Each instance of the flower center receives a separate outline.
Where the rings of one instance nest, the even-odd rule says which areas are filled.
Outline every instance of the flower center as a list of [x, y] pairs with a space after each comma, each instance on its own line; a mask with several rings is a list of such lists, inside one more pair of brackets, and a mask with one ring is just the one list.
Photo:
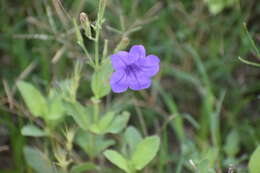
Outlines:
[[128, 75], [132, 73], [136, 74], [137, 72], [141, 70], [140, 67], [139, 67], [135, 64], [129, 64], [131, 65], [127, 65], [125, 69], [126, 74]]

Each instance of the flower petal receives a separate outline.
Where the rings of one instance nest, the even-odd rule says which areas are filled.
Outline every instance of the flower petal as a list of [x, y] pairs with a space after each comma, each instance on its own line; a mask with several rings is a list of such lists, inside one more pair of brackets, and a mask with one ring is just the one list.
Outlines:
[[133, 90], [140, 90], [148, 88], [151, 86], [151, 79], [148, 77], [141, 75], [140, 75], [137, 73], [131, 72], [127, 77], [129, 88]]
[[124, 71], [123, 70], [119, 70], [115, 72], [114, 71], [110, 79], [110, 84], [113, 92], [118, 93], [120, 93], [125, 91], [129, 88], [128, 87], [127, 77]]
[[148, 76], [146, 77], [151, 77], [158, 73], [160, 67], [159, 66], [160, 60], [157, 56], [153, 55], [150, 55], [145, 58], [143, 58], [139, 59], [137, 63], [136, 64], [138, 65], [142, 72], [141, 71], [142, 75]]
[[128, 57], [129, 53], [125, 51], [119, 51], [119, 52], [110, 56], [112, 65], [115, 70], [125, 68], [126, 64], [127, 66]]
[[140, 45], [134, 45], [136, 46], [132, 46], [129, 52], [129, 60], [127, 60], [131, 63], [133, 63], [140, 58], [144, 58], [146, 53], [144, 46]]

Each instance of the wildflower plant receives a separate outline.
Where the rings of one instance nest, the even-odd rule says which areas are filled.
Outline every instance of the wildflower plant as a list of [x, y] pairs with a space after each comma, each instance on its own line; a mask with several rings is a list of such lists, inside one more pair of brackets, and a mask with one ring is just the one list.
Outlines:
[[[120, 110], [103, 106], [103, 98], [107, 96], [111, 93], [111, 87], [113, 92], [118, 93], [124, 92], [129, 88], [133, 90], [138, 90], [145, 89], [151, 86], [152, 82], [151, 78], [158, 73], [160, 60], [157, 56], [153, 55], [146, 56], [145, 48], [141, 45], [136, 45], [131, 48], [129, 52], [123, 51], [129, 41], [124, 35], [119, 43], [115, 48], [114, 54], [110, 56], [108, 55], [114, 52], [108, 52], [108, 40], [101, 40], [100, 36], [105, 19], [104, 16], [107, 0], [100, 0], [98, 10], [97, 18], [95, 22], [91, 22], [86, 13], [80, 13], [80, 25], [77, 19], [72, 19], [74, 30], [78, 44], [85, 54], [86, 60], [79, 60], [75, 62], [74, 71], [70, 78], [60, 81], [56, 87], [50, 88], [47, 94], [44, 94], [32, 84], [21, 80], [17, 84], [19, 90], [29, 111], [33, 118], [33, 122], [23, 127], [21, 131], [23, 135], [38, 138], [42, 137], [41, 141], [47, 141], [44, 152], [28, 146], [24, 150], [25, 158], [27, 162], [35, 171], [40, 173], [73, 172], [84, 172], [90, 170], [104, 172], [105, 167], [100, 164], [104, 157], [109, 161], [125, 172], [130, 173], [134, 173], [142, 169], [153, 160], [159, 149], [160, 143], [160, 139], [157, 135], [143, 137], [139, 131], [135, 127], [127, 125], [130, 118], [130, 113], [125, 110]], [[78, 89], [81, 84], [83, 70], [85, 66], [92, 67], [92, 71], [90, 85], [92, 90], [93, 96], [87, 99], [87, 105], [78, 101], [77, 96]], [[81, 30], [84, 30], [85, 37], [92, 41], [94, 45], [93, 50], [86, 48]], [[77, 144], [87, 155], [84, 159], [78, 155], [74, 149]], [[110, 135], [121, 137], [121, 148], [116, 145], [119, 141]]]

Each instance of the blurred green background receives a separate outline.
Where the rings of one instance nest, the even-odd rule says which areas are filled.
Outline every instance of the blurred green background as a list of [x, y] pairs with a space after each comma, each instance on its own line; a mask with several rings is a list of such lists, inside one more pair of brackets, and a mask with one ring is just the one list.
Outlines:
[[[109, 40], [109, 54], [124, 35], [130, 39], [130, 45], [143, 44], [146, 48], [148, 53], [158, 55], [161, 60], [161, 73], [156, 77], [152, 88], [138, 93], [130, 92], [125, 95], [112, 95], [122, 102], [128, 102], [130, 97], [133, 102], [126, 104], [126, 109], [132, 113], [131, 122], [145, 133], [160, 133], [162, 140], [161, 150], [152, 166], [155, 172], [190, 172], [182, 165], [188, 165], [190, 159], [202, 166], [204, 160], [212, 161], [212, 166], [218, 164], [217, 172], [227, 172], [229, 168], [242, 172], [247, 172], [247, 164], [249, 157], [260, 141], [260, 106], [259, 94], [260, 90], [260, 69], [252, 66], [247, 65], [238, 60], [238, 56], [256, 62], [260, 60], [249, 37], [243, 24], [245, 23], [250, 34], [255, 43], [259, 48], [260, 38], [260, 5], [259, 0], [242, 1], [236, 0], [112, 0], [108, 0], [107, 10], [105, 14], [105, 21], [101, 38]], [[71, 20], [73, 17], [78, 19], [79, 13], [83, 11], [87, 13], [91, 21], [95, 19], [98, 2], [94, 0], [1, 0], [0, 5], [0, 158], [0, 172], [26, 172], [26, 166], [22, 152], [23, 146], [32, 142], [29, 138], [24, 138], [20, 133], [20, 129], [28, 120], [27, 116], [22, 116], [26, 111], [22, 105], [15, 84], [17, 80], [22, 79], [32, 82], [40, 88], [48, 88], [58, 80], [68, 77], [73, 70], [72, 65], [75, 60], [85, 57], [76, 43]], [[80, 87], [79, 99], [83, 100], [91, 95], [89, 83], [89, 70], [86, 66], [83, 82]], [[89, 50], [93, 50], [93, 46], [86, 38], [85, 43]], [[180, 121], [179, 116], [184, 117]], [[142, 119], [140, 124], [140, 115]]]

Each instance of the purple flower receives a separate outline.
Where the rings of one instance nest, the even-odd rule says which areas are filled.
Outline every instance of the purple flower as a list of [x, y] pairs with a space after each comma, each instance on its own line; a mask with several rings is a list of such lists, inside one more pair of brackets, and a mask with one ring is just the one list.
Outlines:
[[154, 55], [150, 55], [146, 56], [146, 54], [144, 46], [140, 45], [136, 45], [132, 46], [129, 52], [123, 51], [119, 51], [118, 53], [111, 55], [111, 59], [112, 65], [115, 71], [112, 75], [110, 79], [110, 84], [113, 92], [118, 93], [124, 92], [125, 91], [129, 88], [133, 90], [140, 90], [148, 88], [151, 86], [151, 77], [155, 75], [159, 70], [159, 65], [160, 61], [158, 57]]

